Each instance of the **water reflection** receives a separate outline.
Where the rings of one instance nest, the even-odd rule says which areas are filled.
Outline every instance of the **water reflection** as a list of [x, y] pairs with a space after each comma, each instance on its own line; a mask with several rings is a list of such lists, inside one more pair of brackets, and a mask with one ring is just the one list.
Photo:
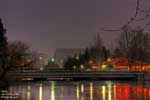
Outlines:
[[43, 89], [42, 84], [40, 84], [39, 91], [39, 100], [43, 100], [42, 97], [43, 99], [42, 95], [43, 97], [42, 92], [43, 92], [42, 89], [42, 87]]
[[90, 100], [93, 100], [93, 83], [90, 83]]
[[55, 100], [55, 82], [53, 80], [51, 83], [51, 100]]
[[30, 86], [28, 86], [27, 89], [27, 100], [30, 100], [30, 96], [31, 98], [30, 93]]
[[18, 93], [19, 95], [19, 100], [150, 100], [150, 86], [146, 86], [150, 83], [144, 85], [140, 84], [138, 84], [135, 82], [117, 82], [107, 81], [103, 81], [97, 82], [99, 81], [93, 82], [65, 82], [57, 81], [59, 82], [52, 81], [50, 82], [46, 82], [28, 83], [18, 83], [10, 86], [8, 90], [11, 93]]
[[106, 86], [102, 86], [102, 100], [106, 100], [106, 93], [105, 95], [106, 91]]

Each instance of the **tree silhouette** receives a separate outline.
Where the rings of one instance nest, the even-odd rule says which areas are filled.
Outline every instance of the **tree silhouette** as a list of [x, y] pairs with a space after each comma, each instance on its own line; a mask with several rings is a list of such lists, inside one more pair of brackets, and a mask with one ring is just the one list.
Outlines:
[[144, 62], [145, 62], [149, 63], [150, 61], [150, 34], [139, 28], [138, 29], [134, 30], [136, 29], [127, 29], [123, 31], [120, 35], [118, 42], [117, 41], [118, 46], [115, 50], [114, 54], [112, 55], [115, 55], [117, 57], [126, 57], [128, 59], [129, 63], [129, 67], [131, 68], [132, 64], [137, 61]]
[[33, 55], [29, 52], [29, 47], [24, 43], [20, 41], [10, 42], [8, 44], [6, 36], [6, 30], [3, 25], [1, 18], [0, 20], [0, 80], [4, 80], [5, 78], [5, 76], [9, 70], [10, 71], [13, 68], [19, 67], [32, 66], [35, 61], [31, 60], [33, 61], [28, 62], [26, 61], [26, 57], [29, 56]]
[[1, 80], [4, 76], [7, 70], [9, 70], [10, 67], [7, 67], [8, 63], [7, 64], [8, 60], [8, 52], [7, 45], [8, 47], [7, 43], [8, 45], [6, 35], [6, 30], [3, 25], [1, 18], [0, 19], [0, 78]]

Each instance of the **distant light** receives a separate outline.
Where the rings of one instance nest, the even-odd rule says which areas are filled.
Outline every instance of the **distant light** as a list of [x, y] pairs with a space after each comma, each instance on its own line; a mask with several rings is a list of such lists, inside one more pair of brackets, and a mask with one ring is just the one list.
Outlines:
[[28, 58], [27, 62], [31, 62], [30, 58], [29, 60]]
[[76, 66], [74, 64], [73, 68], [76, 69]]
[[91, 64], [94, 62], [91, 60], [88, 62]]
[[93, 69], [97, 69], [99, 67], [97, 65], [93, 65], [92, 67]]
[[61, 63], [63, 63], [63, 60], [60, 60]]
[[103, 64], [101, 67], [103, 68], [101, 69], [105, 69], [107, 66]]
[[40, 70], [43, 71], [43, 67], [40, 67]]
[[81, 64], [80, 68], [83, 69], [84, 69], [84, 65]]
[[107, 62], [108, 60], [110, 63], [111, 59], [112, 58], [108, 58]]
[[77, 54], [76, 59], [77, 60], [79, 60], [79, 56]]
[[142, 67], [142, 70], [145, 71], [145, 67]]
[[55, 62], [55, 59], [53, 58], [50, 60], [53, 62]]
[[40, 56], [39, 59], [42, 60], [44, 58]]

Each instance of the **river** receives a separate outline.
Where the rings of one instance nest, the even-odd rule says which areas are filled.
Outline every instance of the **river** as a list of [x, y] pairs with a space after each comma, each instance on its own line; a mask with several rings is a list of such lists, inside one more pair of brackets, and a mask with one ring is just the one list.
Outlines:
[[12, 83], [8, 89], [7, 93], [8, 92], [10, 94], [16, 94], [17, 98], [12, 100], [150, 100], [150, 82], [144, 82], [144, 84], [136, 81], [45, 81], [43, 82], [24, 82]]

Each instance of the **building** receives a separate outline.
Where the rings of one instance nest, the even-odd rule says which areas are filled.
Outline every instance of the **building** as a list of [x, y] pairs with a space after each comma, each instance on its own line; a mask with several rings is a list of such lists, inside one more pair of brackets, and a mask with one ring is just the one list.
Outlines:
[[64, 64], [64, 63], [67, 59], [69, 57], [74, 57], [76, 54], [78, 58], [80, 53], [81, 55], [84, 51], [84, 49], [74, 48], [57, 48], [55, 52], [54, 58], [56, 63], [59, 65], [59, 68], [63, 68]]
[[35, 66], [37, 69], [43, 70], [48, 63], [49, 59], [49, 58], [48, 54], [44, 53], [37, 53], [36, 56], [37, 60]]
[[27, 58], [26, 56], [26, 61], [29, 62], [33, 62], [33, 69], [42, 70], [43, 70], [48, 63], [49, 59], [49, 58], [48, 54], [44, 53], [40, 53], [34, 52], [35, 53], [31, 53], [33, 54], [29, 56]]

